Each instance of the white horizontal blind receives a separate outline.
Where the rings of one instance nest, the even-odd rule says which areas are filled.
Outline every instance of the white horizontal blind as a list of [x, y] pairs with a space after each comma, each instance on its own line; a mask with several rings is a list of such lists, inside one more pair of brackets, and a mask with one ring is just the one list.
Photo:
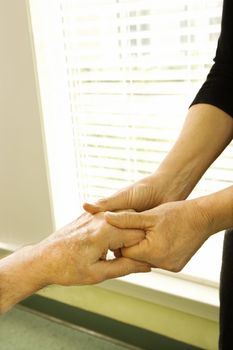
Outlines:
[[[110, 0], [92, 1], [63, 0], [61, 4], [61, 12], [69, 88], [71, 111], [75, 136], [77, 163], [77, 177], [82, 201], [93, 200], [109, 194], [131, 182], [151, 173], [158, 165], [171, 147], [180, 128], [188, 106], [211, 66], [219, 32], [222, 1], [184, 0], [148, 1], [118, 1]], [[197, 190], [202, 193], [221, 187], [222, 182], [232, 181], [228, 163], [223, 159], [208, 174]], [[231, 157], [230, 149], [225, 157]]]
[[[174, 143], [184, 120], [188, 107], [204, 80], [212, 64], [220, 29], [222, 1], [216, 0], [134, 0], [59, 0], [59, 12], [57, 25], [61, 26], [63, 50], [60, 54], [64, 55], [67, 85], [63, 89], [68, 96], [69, 111], [66, 116], [72, 121], [73, 142], [76, 162], [76, 181], [80, 203], [87, 201], [94, 201], [115, 191], [149, 174], [156, 169]], [[222, 235], [211, 238], [183, 271], [194, 276], [214, 281], [218, 280], [221, 253]], [[233, 150], [231, 145], [207, 172], [191, 196], [199, 196], [225, 187], [232, 184]], [[210, 261], [214, 253], [215, 261]]]

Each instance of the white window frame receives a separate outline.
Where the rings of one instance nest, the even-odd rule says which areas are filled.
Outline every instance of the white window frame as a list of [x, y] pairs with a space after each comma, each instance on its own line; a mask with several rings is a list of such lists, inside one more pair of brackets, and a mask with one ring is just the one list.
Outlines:
[[[76, 167], [74, 149], [72, 141], [72, 121], [67, 116], [69, 108], [69, 95], [64, 96], [64, 85], [66, 81], [65, 64], [64, 57], [61, 53], [63, 49], [61, 44], [62, 33], [57, 31], [51, 32], [46, 31], [46, 26], [55, 27], [58, 20], [55, 15], [57, 11], [58, 1], [50, 0], [50, 6], [46, 7], [46, 0], [27, 0], [29, 24], [31, 30], [32, 44], [34, 48], [34, 58], [39, 98], [41, 105], [41, 115], [43, 119], [45, 147], [48, 162], [47, 170], [49, 174], [51, 195], [53, 206], [55, 228], [61, 227], [79, 215], [82, 205], [78, 200], [75, 171]], [[219, 285], [199, 279], [189, 279], [181, 273], [177, 275], [161, 270], [156, 270], [147, 274], [137, 274], [102, 283], [100, 287], [120, 292], [127, 295], [136, 296], [144, 300], [152, 301], [156, 304], [160, 304], [214, 321], [218, 321], [219, 299]], [[39, 50], [37, 44], [43, 40], [49, 40], [49, 47], [50, 53]], [[43, 17], [44, 27], [35, 21], [39, 12]], [[63, 152], [57, 154], [57, 149], [61, 149], [60, 144], [63, 140]], [[45, 102], [48, 95], [52, 102], [49, 106]], [[55, 76], [58, 69], [60, 73], [59, 77]]]
[[[46, 31], [47, 26], [54, 28], [60, 28], [55, 24], [59, 19], [54, 15], [58, 13], [58, 1], [51, 0], [51, 5], [46, 7], [46, 0], [39, 1], [27, 0], [28, 16], [30, 22], [32, 45], [34, 48], [34, 59], [39, 101], [41, 105], [41, 123], [43, 127], [45, 150], [48, 162], [47, 166], [50, 182], [50, 189], [53, 205], [54, 223], [54, 227], [58, 228], [64, 225], [78, 215], [81, 205], [78, 201], [75, 172], [75, 158], [74, 149], [72, 141], [73, 137], [71, 119], [66, 117], [69, 112], [69, 98], [68, 94], [64, 95], [64, 87], [67, 83], [66, 78], [64, 55], [61, 54], [62, 50], [62, 33], [58, 31], [54, 32]], [[45, 53], [38, 49], [37, 45], [42, 39], [54, 45], [47, 46], [46, 50], [50, 47], [50, 52], [47, 51]], [[44, 27], [41, 27], [40, 23], [36, 23], [37, 15], [41, 12], [44, 19]], [[61, 150], [60, 143], [63, 142], [62, 151], [58, 154], [57, 149]], [[33, 23], [31, 20], [32, 13], [36, 13]], [[49, 95], [50, 104], [44, 103]], [[59, 77], [56, 75], [57, 69], [60, 73]], [[43, 81], [42, 77], [46, 78]], [[44, 11], [45, 7], [47, 11]]]

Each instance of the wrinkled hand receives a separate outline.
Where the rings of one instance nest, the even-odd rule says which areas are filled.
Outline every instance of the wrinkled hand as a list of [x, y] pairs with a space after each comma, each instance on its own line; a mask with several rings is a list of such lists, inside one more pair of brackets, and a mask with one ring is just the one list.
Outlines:
[[105, 213], [105, 218], [110, 224], [123, 229], [143, 229], [146, 235], [144, 240], [132, 247], [121, 249], [122, 255], [125, 257], [150, 263], [151, 266], [175, 272], [177, 272], [181, 270], [210, 235], [210, 224], [208, 216], [199, 208], [195, 200], [172, 202], [161, 205], [156, 208], [140, 213]]
[[47, 284], [73, 285], [98, 283], [106, 279], [122, 276], [130, 273], [151, 271], [149, 265], [144, 263], [135, 261], [125, 257], [106, 261], [105, 258], [108, 250], [116, 250], [120, 248], [133, 246], [144, 238], [144, 232], [140, 230], [121, 230], [112, 226], [105, 221], [103, 213], [92, 215], [85, 213], [78, 219], [56, 232], [40, 243], [37, 248], [42, 252], [43, 264], [40, 266], [45, 266], [44, 275]]
[[98, 212], [111, 211], [121, 210], [128, 209], [133, 209], [139, 212], [152, 208], [166, 201], [165, 196], [167, 190], [167, 186], [166, 184], [167, 180], [165, 175], [161, 175], [157, 175], [149, 176], [139, 181], [134, 184], [122, 189], [109, 197], [98, 200], [96, 203], [92, 204], [88, 203], [84, 203], [83, 208], [88, 212], [93, 214]]

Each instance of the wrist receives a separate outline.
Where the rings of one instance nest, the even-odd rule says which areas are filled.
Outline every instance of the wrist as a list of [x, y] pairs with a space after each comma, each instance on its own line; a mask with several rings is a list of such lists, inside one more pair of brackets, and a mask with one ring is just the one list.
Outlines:
[[165, 176], [164, 170], [160, 171], [160, 175], [161, 177], [166, 178], [163, 195], [162, 201], [163, 203], [173, 201], [178, 201], [183, 200], [187, 198], [192, 189], [188, 185], [188, 181], [185, 179], [187, 178], [186, 174], [185, 174], [181, 172], [179, 173], [178, 171], [174, 173], [171, 171], [166, 171], [167, 174]]
[[165, 197], [166, 200], [179, 200], [186, 199], [207, 169], [223, 150], [231, 140], [233, 135], [233, 120], [225, 112], [213, 106], [205, 104], [199, 104], [193, 106], [189, 109], [188, 114], [180, 134], [174, 145], [158, 169], [158, 173], [165, 175], [168, 179]]
[[199, 209], [208, 220], [207, 228], [209, 236], [211, 235], [229, 228], [233, 227], [233, 185], [225, 190], [219, 191], [210, 195], [198, 198], [194, 200]]
[[0, 291], [1, 295], [0, 300], [0, 312], [4, 312], [20, 301], [42, 288], [46, 285], [44, 277], [41, 273], [41, 268], [40, 249], [36, 246], [30, 245], [22, 248], [8, 256], [0, 260], [0, 278], [1, 282]]
[[151, 181], [156, 187], [160, 197], [160, 204], [173, 201], [183, 200], [187, 198], [193, 188], [189, 183], [188, 179], [189, 177], [189, 171], [184, 168], [179, 170], [171, 164], [171, 166], [167, 166], [162, 163], [158, 170], [151, 176]]

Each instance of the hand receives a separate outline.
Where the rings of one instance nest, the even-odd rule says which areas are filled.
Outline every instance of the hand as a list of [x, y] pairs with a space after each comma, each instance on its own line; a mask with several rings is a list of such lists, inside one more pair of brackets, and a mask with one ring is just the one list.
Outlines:
[[[107, 198], [101, 199], [94, 204], [84, 203], [84, 209], [92, 214], [103, 211], [114, 211], [120, 209], [134, 208], [138, 212], [153, 208], [163, 203], [186, 199], [207, 169], [223, 150], [232, 139], [233, 135], [233, 119], [226, 113], [217, 107], [206, 104], [198, 104], [193, 106], [188, 110], [188, 114], [179, 136], [172, 148], [166, 156], [154, 174], [145, 178]], [[208, 140], [213, 140], [210, 148]]]
[[110, 225], [105, 221], [103, 213], [92, 215], [84, 213], [81, 217], [41, 242], [40, 247], [43, 253], [43, 265], [45, 266], [46, 284], [74, 285], [98, 283], [106, 279], [113, 278], [136, 272], [147, 272], [151, 270], [148, 264], [138, 262], [128, 258], [122, 257], [118, 259], [109, 260], [105, 260], [106, 255], [108, 250], [116, 250], [120, 248], [133, 246], [144, 238], [144, 232], [140, 230], [121, 230]]
[[201, 246], [211, 234], [211, 224], [208, 216], [197, 204], [195, 200], [188, 201], [184, 201], [167, 203], [157, 207], [157, 208], [140, 213], [105, 213], [105, 217], [108, 223], [122, 229], [143, 229], [146, 235], [144, 240], [132, 247], [121, 249], [122, 256], [149, 263], [151, 266], [175, 272], [179, 272], [184, 267], [194, 254]]
[[74, 285], [98, 283], [106, 279], [118, 277], [127, 274], [135, 272], [145, 272], [150, 271], [150, 267], [147, 263], [140, 262], [124, 257], [107, 261], [105, 259], [108, 249], [115, 250], [125, 247], [129, 247], [141, 241], [144, 237], [144, 232], [140, 230], [121, 230], [110, 225], [105, 221], [103, 212], [94, 216], [84, 213], [81, 217], [66, 226], [62, 229], [54, 233], [36, 245], [25, 246], [14, 253], [0, 260], [0, 314], [9, 310], [12, 306], [42, 288], [51, 284]]
[[[84, 203], [83, 208], [88, 212], [94, 214], [98, 212], [111, 211], [130, 209], [131, 208], [139, 212], [148, 209], [153, 208], [158, 205], [168, 200], [165, 197], [168, 191], [168, 184], [167, 186], [168, 179], [166, 175], [157, 173], [147, 177], [117, 192], [111, 196], [107, 198], [100, 199], [96, 203], [92, 204], [88, 203]], [[175, 201], [175, 198], [171, 199]]]

